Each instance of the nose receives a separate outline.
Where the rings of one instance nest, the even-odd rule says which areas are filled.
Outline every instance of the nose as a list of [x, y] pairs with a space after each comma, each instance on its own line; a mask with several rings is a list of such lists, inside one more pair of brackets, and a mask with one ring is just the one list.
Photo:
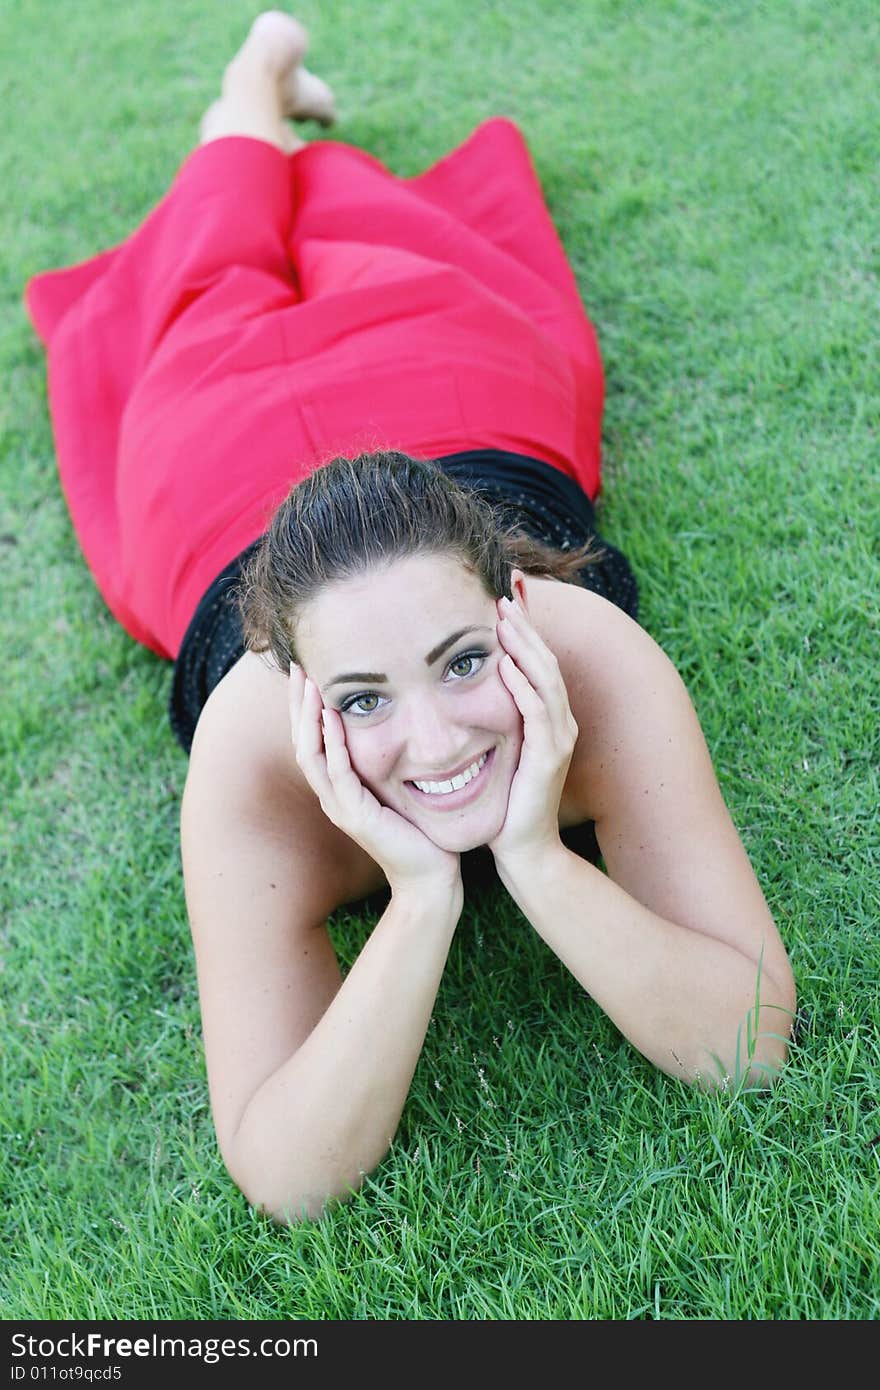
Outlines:
[[442, 697], [423, 696], [406, 710], [406, 729], [408, 756], [411, 769], [416, 775], [425, 777], [454, 770], [469, 753], [467, 732], [461, 729], [450, 716], [448, 704]]

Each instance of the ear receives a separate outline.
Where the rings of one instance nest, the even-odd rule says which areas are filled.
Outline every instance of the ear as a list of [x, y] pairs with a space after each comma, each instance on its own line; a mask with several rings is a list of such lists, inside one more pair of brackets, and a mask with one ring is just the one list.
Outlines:
[[525, 612], [528, 612], [528, 604], [526, 586], [526, 577], [523, 571], [514, 567], [511, 571], [511, 592], [513, 600], [518, 603]]

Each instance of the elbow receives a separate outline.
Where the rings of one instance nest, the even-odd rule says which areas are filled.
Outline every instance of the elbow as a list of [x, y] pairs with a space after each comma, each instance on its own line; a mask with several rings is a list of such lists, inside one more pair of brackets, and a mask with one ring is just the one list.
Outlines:
[[306, 1192], [292, 1192], [285, 1196], [246, 1188], [242, 1184], [238, 1184], [249, 1204], [258, 1215], [269, 1219], [279, 1226], [288, 1227], [305, 1225], [318, 1222], [331, 1207], [353, 1195], [351, 1191], [344, 1194], [330, 1194], [320, 1199]]
[[762, 971], [760, 994], [746, 1011], [737, 1029], [735, 1045], [727, 1050], [729, 1063], [721, 1063], [722, 1052], [713, 1054], [715, 1063], [709, 1074], [699, 1075], [699, 1082], [708, 1089], [743, 1089], [768, 1091], [776, 1085], [787, 1062], [797, 1010], [797, 996], [793, 975], [788, 967], [784, 976], [772, 980]]
[[768, 1091], [777, 1084], [788, 1059], [788, 1039], [781, 1035], [777, 1038], [761, 1038], [750, 1055], [741, 1063], [737, 1077], [744, 1089]]
[[329, 1190], [324, 1193], [322, 1184], [309, 1186], [292, 1181], [282, 1186], [256, 1178], [252, 1181], [230, 1169], [230, 1175], [249, 1204], [258, 1215], [267, 1217], [280, 1226], [304, 1225], [319, 1221], [331, 1207], [352, 1197], [363, 1182], [363, 1174], [357, 1186], [350, 1186], [341, 1190]]
[[797, 992], [793, 974], [787, 956], [777, 963], [772, 976], [764, 969], [760, 970], [756, 994], [738, 1031], [735, 1069], [731, 1081], [741, 1082], [748, 1089], [768, 1090], [776, 1084], [787, 1062], [797, 1010]]
[[783, 973], [768, 983], [767, 994], [771, 996], [767, 1004], [752, 1011], [759, 1016], [756, 1041], [760, 1056], [761, 1070], [752, 1084], [766, 1089], [775, 1083], [788, 1060], [797, 1014], [798, 1002], [796, 985], [790, 964], [786, 958]]
[[797, 1007], [796, 993], [793, 987], [782, 995], [779, 1001], [751, 1012], [758, 1013], [757, 1028], [753, 1028], [745, 1054], [739, 1061], [738, 1075], [747, 1089], [769, 1090], [777, 1084], [787, 1063]]
[[303, 1225], [319, 1221], [329, 1208], [354, 1196], [362, 1185], [366, 1175], [362, 1170], [353, 1180], [341, 1179], [327, 1171], [307, 1174], [296, 1172], [293, 1163], [285, 1171], [269, 1158], [259, 1162], [230, 1146], [223, 1153], [224, 1163], [231, 1178], [254, 1211], [281, 1226]]
[[[383, 1140], [374, 1132], [363, 1133], [364, 1127], [351, 1124], [334, 1122], [332, 1115], [298, 1125], [290, 1125], [273, 1105], [250, 1102], [234, 1125], [216, 1131], [222, 1159], [232, 1180], [255, 1211], [286, 1227], [319, 1221], [329, 1208], [356, 1196], [366, 1178], [384, 1159], [393, 1141], [393, 1134]], [[302, 1106], [311, 1116], [315, 1107]]]

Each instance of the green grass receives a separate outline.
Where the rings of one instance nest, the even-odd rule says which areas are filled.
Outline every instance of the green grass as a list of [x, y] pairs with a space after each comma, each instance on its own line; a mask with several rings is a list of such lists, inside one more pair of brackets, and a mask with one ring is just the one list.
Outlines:
[[[7, 116], [2, 147], [0, 617], [4, 696], [0, 727], [3, 993], [0, 1310], [5, 1318], [627, 1319], [865, 1319], [880, 1316], [880, 1102], [878, 874], [878, 194], [880, 20], [871, 0], [550, 2], [544, 4], [304, 0], [314, 63], [340, 93], [339, 137], [372, 150], [400, 173], [415, 173], [495, 112], [521, 122], [602, 344], [608, 376], [602, 526], [629, 554], [642, 584], [644, 623], [678, 665], [697, 705], [725, 795], [792, 956], [806, 1019], [783, 1082], [771, 1095], [690, 1092], [641, 1060], [501, 897], [470, 905], [459, 929], [394, 1150], [355, 1199], [310, 1227], [282, 1231], [252, 1213], [221, 1167], [208, 1108], [194, 971], [182, 894], [176, 821], [186, 765], [165, 721], [169, 670], [109, 619], [76, 546], [55, 472], [41, 352], [19, 304], [28, 274], [86, 256], [126, 235], [162, 193], [254, 12], [243, 0], [131, 0], [125, 5], [9, 0], [0, 17], [0, 73]], [[339, 915], [333, 933], [346, 962], [354, 958], [370, 924]]]

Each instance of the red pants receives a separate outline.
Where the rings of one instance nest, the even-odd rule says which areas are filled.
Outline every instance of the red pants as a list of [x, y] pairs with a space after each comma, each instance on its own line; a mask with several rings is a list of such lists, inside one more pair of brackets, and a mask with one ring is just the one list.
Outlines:
[[476, 447], [498, 447], [543, 459], [574, 477], [592, 498], [598, 493], [603, 379], [597, 344], [522, 138], [515, 124], [498, 117], [479, 126], [464, 143], [418, 177], [401, 180], [370, 155], [344, 144], [320, 140], [291, 156], [245, 136], [220, 139], [192, 152], [161, 203], [125, 243], [77, 266], [37, 276], [26, 289], [27, 308], [48, 352], [49, 394], [60, 476], [77, 536], [103, 597], [130, 634], [163, 656], [174, 657], [200, 595], [223, 566], [260, 533], [291, 484], [336, 454], [394, 447], [424, 458]]

